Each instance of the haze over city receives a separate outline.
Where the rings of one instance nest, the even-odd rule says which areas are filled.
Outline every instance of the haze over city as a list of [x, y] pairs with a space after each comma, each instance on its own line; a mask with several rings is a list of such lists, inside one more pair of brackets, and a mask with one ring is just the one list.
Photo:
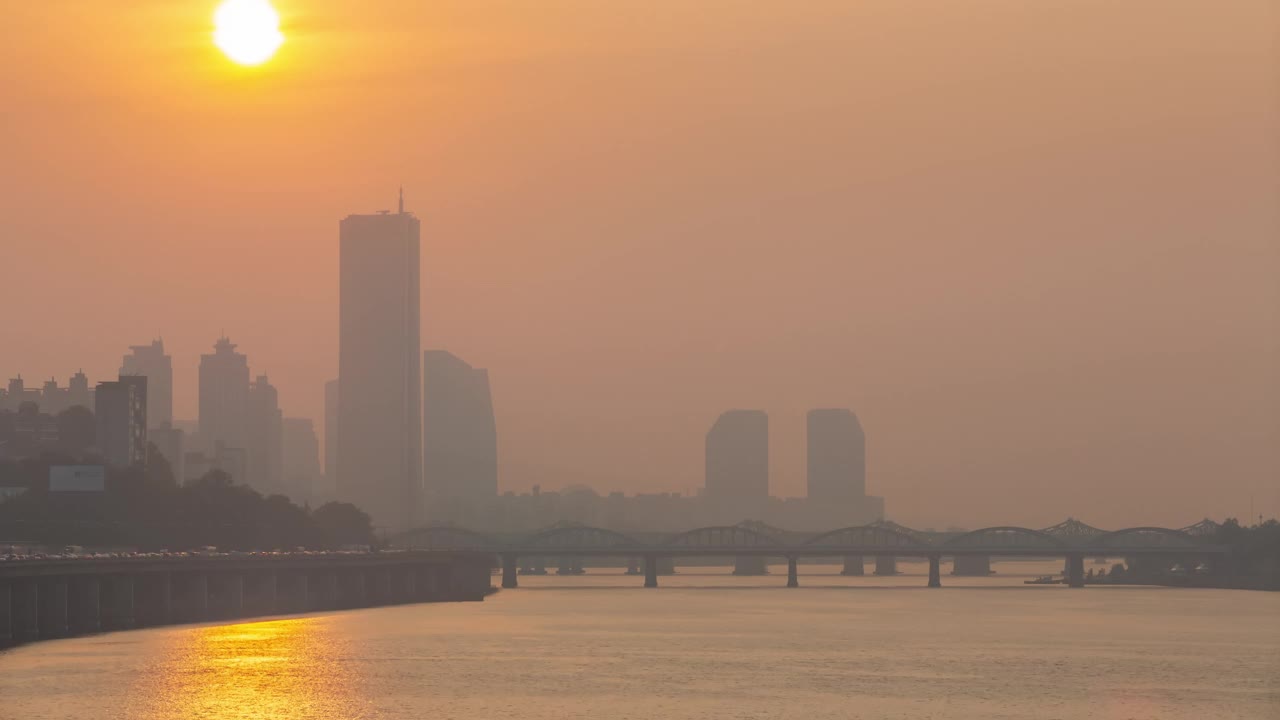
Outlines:
[[703, 485], [704, 434], [724, 409], [759, 408], [770, 413], [770, 490], [777, 496], [804, 494], [804, 412], [813, 407], [855, 408], [868, 435], [867, 490], [888, 500], [891, 517], [914, 526], [1048, 525], [1073, 514], [1099, 526], [1189, 524], [1201, 518], [1280, 513], [1280, 209], [1280, 99], [1275, 3], [1077, 2], [1050, 9], [1005, 2], [916, 4], [823, 2], [750, 6], [739, 3], [278, 3], [287, 40], [270, 65], [232, 69], [207, 44], [208, 7], [155, 1], [18, 3], [1, 32], [0, 223], [8, 314], [0, 376], [113, 379], [126, 346], [162, 336], [175, 364], [175, 416], [196, 418], [196, 363], [225, 332], [278, 389], [286, 414], [323, 419], [323, 383], [337, 376], [338, 220], [395, 206], [398, 186], [422, 223], [422, 347], [448, 349], [491, 374], [499, 440], [500, 491], [585, 484], [603, 492], [693, 491]]
[[490, 720], [991, 720], [1276, 720], [1280, 709], [1280, 0], [128, 0], [16, 0], [0, 11], [0, 709], [2, 718], [301, 720], [328, 718]]

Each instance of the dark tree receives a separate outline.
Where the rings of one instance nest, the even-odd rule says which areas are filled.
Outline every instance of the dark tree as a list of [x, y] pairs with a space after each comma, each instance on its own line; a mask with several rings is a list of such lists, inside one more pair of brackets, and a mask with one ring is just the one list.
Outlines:
[[347, 545], [371, 545], [375, 539], [370, 517], [356, 506], [348, 503], [331, 502], [321, 506], [312, 512], [312, 517], [326, 545], [330, 547], [339, 547]]
[[84, 406], [76, 405], [64, 410], [57, 415], [56, 420], [59, 438], [59, 447], [65, 451], [75, 453], [83, 453], [96, 442], [96, 422], [94, 414]]

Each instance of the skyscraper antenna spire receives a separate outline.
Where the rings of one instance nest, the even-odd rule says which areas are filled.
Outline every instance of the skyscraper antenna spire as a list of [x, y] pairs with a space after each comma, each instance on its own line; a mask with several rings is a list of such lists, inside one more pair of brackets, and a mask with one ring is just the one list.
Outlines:
[[403, 215], [404, 212], [404, 203], [403, 186], [401, 185], [399, 189], [399, 195], [398, 212]]

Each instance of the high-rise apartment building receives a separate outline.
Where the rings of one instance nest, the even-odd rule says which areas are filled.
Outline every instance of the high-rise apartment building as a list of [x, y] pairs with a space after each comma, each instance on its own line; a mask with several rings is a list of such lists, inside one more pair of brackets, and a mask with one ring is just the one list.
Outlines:
[[[247, 437], [247, 415], [250, 374], [246, 356], [235, 351], [236, 345], [224, 336], [214, 345], [215, 353], [202, 355], [199, 370], [199, 430], [201, 450], [215, 454], [218, 447], [244, 448]], [[237, 479], [243, 483], [243, 477]]]
[[340, 276], [337, 489], [339, 500], [356, 504], [370, 514], [376, 528], [383, 531], [407, 528], [417, 520], [422, 500], [420, 296], [420, 222], [413, 214], [404, 212], [402, 195], [398, 212], [348, 216], [340, 222]]
[[497, 496], [497, 438], [488, 370], [474, 368], [451, 353], [441, 350], [431, 350], [424, 353], [423, 405], [424, 409], [423, 438], [424, 458], [423, 471], [428, 503], [439, 503], [445, 507], [431, 510], [433, 518], [460, 504], [475, 504]]
[[61, 388], [54, 379], [46, 380], [39, 389], [27, 388], [21, 375], [9, 380], [7, 387], [0, 387], [0, 411], [15, 411], [24, 403], [30, 402], [38, 406], [40, 413], [55, 415], [71, 407], [79, 405], [92, 411], [94, 404], [93, 391], [89, 386], [87, 377], [81, 372], [77, 372], [71, 379], [68, 388]]
[[163, 340], [158, 339], [147, 345], [130, 346], [130, 354], [124, 356], [119, 375], [124, 376], [136, 375], [146, 377], [148, 381], [148, 421], [153, 428], [168, 427], [173, 421], [173, 404], [172, 400], [173, 374], [171, 357], [164, 352]]
[[265, 375], [261, 375], [249, 386], [246, 412], [247, 428], [245, 447], [247, 454], [247, 484], [264, 494], [283, 494], [283, 414], [279, 405], [278, 392]]
[[148, 438], [147, 431], [147, 378], [139, 376], [122, 376], [118, 381], [98, 383], [95, 393], [96, 442], [106, 463], [113, 466], [124, 467], [145, 465]]
[[712, 515], [722, 522], [731, 523], [762, 518], [769, 502], [768, 433], [768, 415], [760, 410], [732, 410], [721, 414], [706, 436], [705, 463], [705, 495]]

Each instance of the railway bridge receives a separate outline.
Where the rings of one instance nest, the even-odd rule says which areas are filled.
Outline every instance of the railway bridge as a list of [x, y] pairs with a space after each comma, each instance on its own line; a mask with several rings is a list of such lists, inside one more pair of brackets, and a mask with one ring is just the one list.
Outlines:
[[1214, 564], [1228, 549], [1206, 541], [1215, 526], [1208, 521], [1180, 529], [1142, 526], [1106, 532], [1070, 518], [1061, 524], [1042, 529], [1011, 526], [990, 527], [966, 532], [945, 533], [914, 530], [889, 522], [846, 527], [818, 533], [792, 533], [749, 522], [737, 525], [703, 527], [677, 533], [627, 532], [575, 524], [562, 524], [536, 532], [520, 534], [489, 534], [454, 526], [430, 526], [402, 533], [390, 539], [394, 546], [426, 553], [479, 553], [501, 558], [503, 588], [517, 588], [520, 557], [538, 556], [639, 558], [643, 562], [645, 587], [658, 587], [659, 562], [677, 557], [785, 558], [788, 565], [787, 587], [799, 587], [797, 570], [799, 558], [837, 557], [890, 559], [901, 557], [926, 558], [929, 563], [928, 587], [941, 587], [940, 565], [943, 557], [980, 559], [988, 562], [993, 557], [1065, 557], [1067, 585], [1084, 587], [1084, 557], [1172, 556]]

